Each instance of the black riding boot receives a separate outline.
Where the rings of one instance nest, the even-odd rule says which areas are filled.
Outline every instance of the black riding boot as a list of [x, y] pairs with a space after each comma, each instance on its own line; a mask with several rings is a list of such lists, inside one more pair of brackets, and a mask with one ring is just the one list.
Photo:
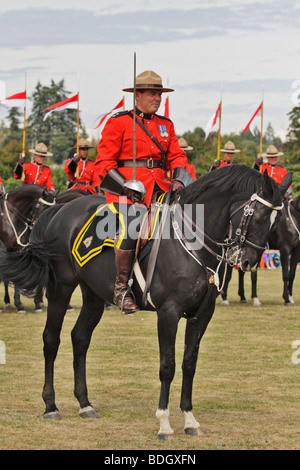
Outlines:
[[114, 302], [119, 308], [123, 313], [127, 314], [132, 313], [139, 309], [139, 308], [133, 301], [129, 293], [125, 293], [128, 289], [127, 284], [134, 257], [135, 250], [124, 250], [120, 249], [115, 246], [116, 277], [114, 295]]

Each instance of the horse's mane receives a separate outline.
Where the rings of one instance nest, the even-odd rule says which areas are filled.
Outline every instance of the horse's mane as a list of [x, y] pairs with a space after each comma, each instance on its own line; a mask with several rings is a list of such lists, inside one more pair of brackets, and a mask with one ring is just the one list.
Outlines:
[[31, 184], [27, 184], [11, 190], [8, 194], [10, 195], [14, 195], [19, 193], [20, 192], [29, 193], [33, 191], [38, 192], [38, 191], [42, 192], [43, 191], [43, 187], [39, 185]]
[[[262, 185], [262, 174], [259, 172], [245, 165], [232, 165], [208, 173], [185, 188], [180, 193], [180, 201], [181, 205], [191, 203], [208, 190], [217, 190], [218, 194], [228, 195], [232, 195], [241, 192], [246, 192], [253, 193], [258, 191]], [[281, 196], [277, 185], [272, 178], [269, 179], [273, 189], [273, 199], [271, 202], [275, 205], [281, 205]]]

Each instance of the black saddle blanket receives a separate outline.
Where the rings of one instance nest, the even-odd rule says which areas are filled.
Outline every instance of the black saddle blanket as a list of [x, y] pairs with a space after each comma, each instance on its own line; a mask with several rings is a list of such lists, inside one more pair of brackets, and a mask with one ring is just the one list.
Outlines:
[[[82, 267], [90, 260], [101, 253], [104, 247], [114, 247], [114, 241], [117, 229], [116, 220], [117, 210], [113, 203], [98, 206], [96, 212], [89, 217], [89, 218], [79, 232], [74, 242], [72, 249], [72, 254], [78, 264]], [[153, 220], [153, 224], [148, 238], [149, 242], [154, 236], [158, 225], [157, 222], [159, 219], [161, 206], [163, 202], [166, 193], [163, 193], [158, 199], [157, 203], [154, 205]]]

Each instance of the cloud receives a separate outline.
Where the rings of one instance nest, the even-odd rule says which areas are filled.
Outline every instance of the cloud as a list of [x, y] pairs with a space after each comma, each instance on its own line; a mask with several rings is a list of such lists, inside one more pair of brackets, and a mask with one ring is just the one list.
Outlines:
[[143, 9], [112, 14], [109, 10], [103, 10], [99, 13], [86, 9], [57, 9], [44, 7], [5, 11], [0, 14], [0, 38], [2, 47], [18, 49], [28, 46], [40, 45], [49, 46], [66, 44], [143, 44], [151, 42], [172, 42], [185, 39], [205, 38], [224, 35], [237, 31], [267, 31], [286, 26], [297, 28], [299, 24], [299, 11], [292, 1], [287, 1], [284, 9], [280, 8], [278, 1], [268, 4], [254, 3], [250, 5], [244, 4], [235, 4], [231, 7], [217, 6], [202, 6], [185, 10], [173, 8], [146, 11]]

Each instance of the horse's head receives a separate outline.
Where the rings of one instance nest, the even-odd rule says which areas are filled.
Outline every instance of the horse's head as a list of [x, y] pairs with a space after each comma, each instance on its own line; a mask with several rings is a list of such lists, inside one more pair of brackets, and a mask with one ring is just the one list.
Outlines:
[[292, 173], [288, 173], [281, 183], [280, 188], [265, 172], [262, 178], [262, 184], [260, 189], [251, 195], [250, 199], [243, 202], [239, 201], [235, 201], [232, 208], [231, 216], [232, 238], [232, 247], [228, 254], [229, 260], [231, 256], [233, 262], [238, 261], [243, 271], [250, 271], [259, 261], [263, 252], [267, 247], [267, 241], [271, 230], [278, 221], [281, 215], [281, 211], [283, 207], [282, 198], [292, 182]]
[[59, 192], [59, 190], [53, 191], [48, 191], [44, 189], [40, 197], [39, 197], [34, 201], [33, 202], [32, 214], [31, 219], [31, 225], [35, 225], [34, 224], [41, 214], [47, 209], [52, 206], [56, 204], [56, 198]]

